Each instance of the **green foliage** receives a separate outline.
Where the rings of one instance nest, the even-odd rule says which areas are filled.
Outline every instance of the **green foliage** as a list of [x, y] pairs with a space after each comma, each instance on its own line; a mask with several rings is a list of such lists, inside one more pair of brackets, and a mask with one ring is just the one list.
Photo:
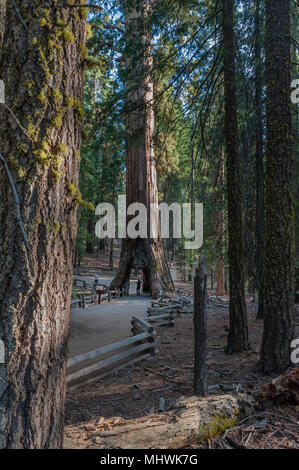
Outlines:
[[[209, 267], [215, 268], [221, 252], [226, 265], [227, 242], [226, 237], [226, 200], [224, 162], [224, 107], [222, 57], [220, 26], [222, 21], [221, 2], [188, 0], [184, 2], [171, 2], [164, 0], [155, 3], [149, 24], [153, 31], [155, 110], [155, 147], [158, 175], [159, 200], [167, 202], [202, 202], [204, 206], [204, 246], [195, 252], [183, 250], [183, 239], [177, 246], [178, 259], [181, 266], [195, 264], [201, 250], [207, 256]], [[81, 153], [80, 189], [83, 200], [89, 201], [95, 206], [100, 202], [114, 202], [119, 194], [125, 192], [125, 167], [124, 104], [127, 91], [124, 84], [130, 80], [125, 64], [125, 56], [130, 57], [135, 83], [143, 78], [139, 63], [144, 51], [135, 45], [142, 26], [136, 22], [134, 41], [126, 41], [123, 5], [113, 0], [107, 0], [100, 3], [102, 8], [94, 11], [89, 15], [88, 48], [81, 47], [81, 57], [87, 69], [85, 78], [83, 143]], [[256, 192], [254, 168], [255, 140], [254, 63], [254, 15], [256, 2], [250, 0], [246, 2], [237, 0], [236, 4], [237, 82], [240, 143], [242, 162], [243, 213], [245, 230], [247, 278], [255, 278], [255, 206]], [[86, 209], [80, 209], [78, 242], [82, 253], [89, 237], [86, 227], [90, 219], [94, 220], [94, 214]], [[216, 229], [217, 216], [224, 212], [224, 227], [222, 232]], [[265, 41], [263, 20], [261, 26], [261, 42]], [[72, 107], [76, 105], [69, 96], [67, 106]], [[87, 13], [87, 9], [82, 7], [80, 15]], [[261, 18], [263, 19], [263, 4], [261, 0]], [[294, 110], [294, 120], [299, 119]], [[297, 177], [299, 172], [297, 158]]]
[[[89, 29], [90, 37], [88, 43], [88, 48], [81, 48], [81, 56], [84, 60], [85, 68], [84, 115], [84, 127], [82, 133], [82, 139], [79, 187], [81, 200], [90, 202], [93, 207], [81, 207], [79, 211], [77, 245], [77, 259], [82, 258], [86, 251], [87, 242], [94, 240], [94, 234], [90, 232], [90, 227], [94, 228], [95, 218], [93, 209], [101, 202], [107, 202], [114, 203], [117, 199], [117, 195], [125, 192], [124, 182], [125, 178], [124, 153], [124, 129], [120, 106], [111, 107], [110, 103], [117, 98], [117, 87], [110, 75], [111, 70], [104, 65], [108, 62], [105, 54], [99, 54], [97, 49], [96, 28]], [[68, 97], [67, 103], [69, 107], [77, 106], [72, 97]], [[109, 107], [109, 115], [101, 116], [101, 110]], [[92, 26], [97, 26], [98, 21], [95, 17], [91, 19]]]

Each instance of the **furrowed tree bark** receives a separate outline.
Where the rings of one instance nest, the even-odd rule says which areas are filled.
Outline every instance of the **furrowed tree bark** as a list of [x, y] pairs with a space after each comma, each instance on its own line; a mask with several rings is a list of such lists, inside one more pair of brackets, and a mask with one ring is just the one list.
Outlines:
[[45, 9], [43, 2], [15, 0], [15, 7], [7, 1], [6, 28], [0, 59], [0, 75], [6, 85], [6, 104], [18, 119], [22, 129], [6, 108], [0, 105], [0, 150], [8, 164], [20, 201], [20, 210], [30, 247], [29, 257], [16, 218], [14, 197], [5, 172], [1, 166], [0, 177], [0, 337], [5, 342], [5, 364], [0, 364], [0, 448], [62, 448], [63, 436], [66, 364], [73, 262], [76, 228], [76, 202], [80, 199], [77, 185], [82, 114], [83, 71], [80, 55], [80, 44], [84, 45], [86, 37], [85, 12], [74, 8], [63, 8], [65, 2], [49, 1]]
[[0, 47], [2, 46], [3, 38], [4, 38], [5, 24], [6, 5], [6, 0], [0, 0]]
[[290, 365], [291, 343], [294, 336], [294, 274], [295, 270], [294, 261], [294, 197], [293, 193], [294, 161], [292, 142], [292, 129], [290, 87], [291, 80], [290, 69], [290, 0], [266, 0], [266, 87], [267, 91], [266, 106], [266, 155], [265, 206], [266, 216], [264, 289], [263, 287], [264, 305], [264, 327], [259, 369], [266, 374], [282, 372]]
[[[216, 216], [217, 245], [217, 279], [216, 296], [223, 296], [225, 292], [224, 251], [224, 247], [225, 239], [224, 235], [225, 229], [224, 220], [225, 222], [225, 214], [224, 208], [217, 211]], [[217, 178], [217, 186], [221, 188], [221, 200], [220, 204], [224, 204], [224, 194], [225, 172], [225, 154], [224, 149], [225, 148], [221, 147], [220, 152], [220, 163], [219, 174]], [[221, 95], [223, 92], [221, 87], [221, 89]]]
[[206, 367], [207, 345], [207, 283], [206, 262], [205, 257], [200, 257], [196, 274], [194, 281], [194, 394], [198, 396], [206, 396], [208, 393], [207, 384]]
[[[298, 104], [294, 103], [292, 109], [293, 126], [296, 137], [294, 145], [295, 165], [295, 190], [294, 194], [295, 206], [295, 214], [298, 214], [299, 210], [299, 141], [298, 137], [299, 131], [299, 108]], [[296, 261], [295, 286], [296, 303], [299, 303], [299, 219], [298, 215], [295, 219], [295, 257]], [[298, 42], [299, 32], [299, 24], [298, 20], [299, 10], [299, 3], [291, 2], [291, 37]], [[293, 66], [291, 72], [293, 78], [298, 78], [299, 51], [295, 41], [294, 40], [292, 44], [291, 60]]]
[[[155, 299], [161, 290], [173, 290], [173, 285], [162, 243], [159, 226], [157, 236], [149, 237], [150, 206], [158, 207], [158, 193], [156, 177], [156, 166], [154, 146], [154, 135], [153, 82], [151, 70], [153, 65], [152, 46], [152, 34], [150, 21], [151, 9], [151, 0], [139, 1], [135, 0], [125, 3], [126, 29], [126, 101], [125, 105], [126, 115], [125, 121], [126, 131], [126, 173], [127, 177], [126, 200], [127, 207], [133, 203], [142, 203], [147, 207], [148, 229], [148, 237], [135, 239], [127, 238], [123, 240], [121, 251], [119, 267], [110, 289], [121, 288], [129, 281], [131, 268], [142, 269], [146, 280], [146, 288]], [[127, 223], [131, 220], [132, 215], [127, 218]]]
[[224, 59], [224, 80], [225, 102], [225, 130], [226, 152], [227, 182], [228, 214], [228, 243], [229, 275], [230, 283], [229, 288], [230, 298], [229, 315], [230, 321], [228, 339], [226, 350], [228, 354], [238, 353], [248, 349], [248, 330], [244, 286], [245, 282], [244, 267], [243, 244], [242, 201], [241, 195], [240, 172], [240, 159], [237, 111], [236, 80], [234, 53], [234, 0], [223, 0], [223, 37]]
[[264, 267], [264, 247], [265, 225], [264, 200], [264, 188], [263, 135], [264, 131], [263, 124], [262, 85], [262, 67], [261, 44], [261, 29], [262, 21], [260, 9], [261, 3], [257, 0], [255, 7], [255, 106], [256, 128], [255, 166], [256, 184], [256, 257], [255, 261], [256, 269], [256, 281], [258, 293], [258, 306], [257, 319], [263, 319], [263, 298], [262, 291]]

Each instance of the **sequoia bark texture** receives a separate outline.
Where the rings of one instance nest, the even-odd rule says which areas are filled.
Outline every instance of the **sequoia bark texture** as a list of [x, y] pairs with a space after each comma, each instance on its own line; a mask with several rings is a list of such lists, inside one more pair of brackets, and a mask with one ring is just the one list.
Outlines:
[[65, 2], [52, 0], [46, 3], [36, 0], [7, 2], [5, 35], [0, 58], [0, 75], [6, 85], [6, 104], [10, 110], [0, 104], [0, 151], [8, 165], [20, 200], [20, 211], [29, 245], [27, 250], [16, 216], [16, 205], [4, 166], [0, 170], [0, 335], [5, 344], [5, 364], [0, 364], [0, 448], [62, 448], [63, 438], [65, 383], [73, 259], [76, 229], [76, 204], [81, 200], [77, 187], [82, 114], [83, 69], [80, 53], [86, 37], [86, 9], [65, 8]]

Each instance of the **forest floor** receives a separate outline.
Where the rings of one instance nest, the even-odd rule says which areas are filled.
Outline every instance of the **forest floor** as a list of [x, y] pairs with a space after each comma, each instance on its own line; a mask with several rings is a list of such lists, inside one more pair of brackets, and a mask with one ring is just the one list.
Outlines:
[[[183, 396], [190, 397], [193, 393], [193, 321], [191, 314], [176, 318], [174, 328], [157, 327], [159, 352], [153, 358], [125, 368], [93, 383], [67, 392], [65, 440], [65, 448], [97, 448], [92, 437], [97, 426], [103, 419], [117, 416], [130, 419], [157, 412], [160, 397], [165, 398], [166, 410], [174, 401]], [[260, 388], [264, 382], [268, 382], [273, 378], [260, 375], [254, 370], [258, 360], [262, 334], [262, 322], [256, 318], [257, 305], [247, 299], [250, 347], [249, 351], [233, 356], [226, 355], [224, 351], [227, 339], [228, 323], [228, 308], [214, 306], [210, 302], [208, 310], [208, 382], [210, 395], [229, 393], [238, 385], [242, 392], [250, 391]], [[234, 429], [226, 432], [225, 438], [221, 437], [205, 441], [196, 447], [205, 448], [233, 448], [241, 445], [250, 448], [299, 448], [299, 434], [298, 427], [299, 411], [298, 406], [288, 406], [267, 409], [249, 418]], [[296, 318], [297, 338], [299, 335], [299, 316], [297, 311]], [[191, 283], [184, 283], [184, 287], [192, 289]]]

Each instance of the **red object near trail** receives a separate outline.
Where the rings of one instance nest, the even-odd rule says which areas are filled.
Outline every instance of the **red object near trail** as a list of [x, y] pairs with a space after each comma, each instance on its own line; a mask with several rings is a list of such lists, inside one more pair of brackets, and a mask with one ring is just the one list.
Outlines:
[[97, 291], [98, 295], [98, 304], [101, 304], [101, 295], [102, 295], [107, 291], [103, 290], [99, 290]]

